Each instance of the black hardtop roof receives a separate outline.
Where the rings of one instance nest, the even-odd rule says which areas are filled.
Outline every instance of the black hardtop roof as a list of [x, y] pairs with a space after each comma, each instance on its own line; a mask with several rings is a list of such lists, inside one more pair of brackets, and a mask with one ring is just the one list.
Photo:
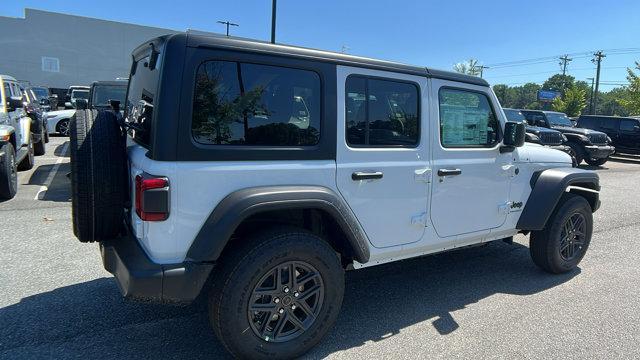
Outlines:
[[117, 81], [94, 81], [91, 86], [100, 85], [119, 86], [121, 86], [126, 87], [128, 83], [127, 81], [119, 81], [115, 80]]
[[580, 115], [579, 118], [602, 118], [621, 119], [630, 119], [637, 120], [638, 118], [639, 117], [629, 116], [621, 116], [603, 115]]
[[374, 69], [449, 80], [483, 86], [490, 86], [485, 80], [478, 77], [447, 71], [432, 69], [425, 67], [415, 66], [394, 62], [362, 57], [339, 53], [308, 48], [292, 46], [236, 37], [229, 37], [220, 35], [194, 32], [190, 32], [160, 37], [163, 38], [186, 37], [186, 44], [190, 47], [195, 47], [225, 49], [269, 54], [301, 58], [338, 64], [348, 66], [364, 67]]

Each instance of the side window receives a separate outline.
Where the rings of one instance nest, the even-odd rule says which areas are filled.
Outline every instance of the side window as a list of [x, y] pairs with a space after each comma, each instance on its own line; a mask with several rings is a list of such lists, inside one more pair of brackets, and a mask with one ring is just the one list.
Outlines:
[[491, 147], [499, 141], [499, 123], [491, 106], [490, 101], [485, 94], [466, 90], [443, 88], [439, 91], [440, 114], [440, 134], [441, 144], [445, 147], [451, 148], [460, 147]]
[[640, 125], [638, 121], [622, 119], [620, 122], [620, 131], [630, 132], [634, 132], [637, 131], [637, 127]]
[[12, 95], [10, 86], [8, 82], [4, 82], [3, 84], [5, 97], [11, 97]]
[[606, 130], [611, 130], [613, 131], [617, 130], [618, 124], [617, 125], [617, 120], [613, 119], [603, 118], [598, 118], [598, 123], [600, 124], [600, 128]]
[[345, 89], [346, 140], [349, 145], [360, 146], [416, 146], [419, 141], [419, 90], [415, 84], [397, 81], [357, 76], [349, 76], [346, 81]]
[[321, 88], [319, 75], [311, 71], [273, 66], [223, 61], [209, 61], [200, 65], [197, 71], [193, 108], [192, 135], [197, 142], [204, 144], [232, 145], [291, 146], [308, 146], [318, 144], [320, 136], [321, 96]]

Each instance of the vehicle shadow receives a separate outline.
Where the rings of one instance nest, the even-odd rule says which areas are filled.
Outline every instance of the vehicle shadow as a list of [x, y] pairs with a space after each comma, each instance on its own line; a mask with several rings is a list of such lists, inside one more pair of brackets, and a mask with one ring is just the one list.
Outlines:
[[[70, 157], [70, 150], [69, 152], [70, 141], [65, 141], [64, 143], [57, 145], [55, 149], [54, 150], [54, 155], [55, 155], [59, 157]], [[64, 149], [64, 154], [63, 152]]]
[[44, 192], [40, 194], [39, 200], [44, 201], [63, 202], [67, 202], [71, 201], [71, 186], [70, 181], [67, 177], [66, 174], [70, 172], [70, 163], [58, 163], [56, 172], [51, 180], [50, 184], [47, 184], [49, 176], [56, 166], [56, 164], [51, 164], [41, 165], [36, 168], [29, 178], [27, 185], [47, 185], [48, 189]]
[[[510, 245], [498, 242], [486, 246], [348, 272], [346, 279], [346, 291], [341, 314], [335, 326], [326, 339], [307, 355], [311, 358], [321, 358], [338, 351], [360, 346], [367, 342], [386, 339], [399, 333], [403, 328], [428, 320], [439, 334], [444, 335], [454, 332], [461, 327], [478, 325], [456, 322], [451, 313], [498, 293], [523, 296], [537, 293], [564, 283], [579, 274], [580, 270], [555, 276], [544, 273], [532, 264], [527, 247], [518, 244]], [[21, 299], [19, 303], [0, 309], [0, 357], [52, 358], [228, 358], [221, 345], [214, 337], [208, 323], [205, 303], [201, 300], [191, 306], [183, 307], [133, 303], [122, 300], [113, 279], [103, 278], [65, 287]]]
[[621, 163], [635, 164], [640, 165], [640, 156], [616, 154], [615, 157], [610, 157], [609, 160], [610, 161]]

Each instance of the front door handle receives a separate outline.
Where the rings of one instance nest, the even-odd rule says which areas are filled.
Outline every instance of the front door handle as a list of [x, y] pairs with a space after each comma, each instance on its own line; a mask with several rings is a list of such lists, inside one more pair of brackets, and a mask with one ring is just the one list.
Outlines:
[[357, 181], [362, 180], [366, 180], [379, 179], [383, 178], [383, 173], [379, 171], [374, 171], [376, 172], [356, 172], [352, 173], [352, 180]]
[[462, 173], [461, 169], [439, 169], [438, 172], [438, 176], [452, 176], [459, 175]]

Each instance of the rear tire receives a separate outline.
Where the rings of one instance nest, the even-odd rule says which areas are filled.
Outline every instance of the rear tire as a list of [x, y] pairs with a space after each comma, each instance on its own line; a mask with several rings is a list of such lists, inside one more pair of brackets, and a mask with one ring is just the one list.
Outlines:
[[608, 158], [602, 158], [600, 159], [585, 159], [585, 160], [589, 165], [596, 166], [601, 166], [605, 164], [608, 160]]
[[46, 144], [45, 146], [46, 140], [44, 134], [41, 135], [41, 140], [38, 142], [34, 144], [34, 155], [36, 156], [40, 156], [45, 154], [46, 150]]
[[548, 220], [544, 230], [532, 232], [530, 238], [530, 254], [535, 264], [549, 273], [563, 273], [573, 270], [583, 258], [589, 246], [592, 234], [593, 224], [592, 211], [591, 207], [585, 198], [575, 194], [565, 193]]
[[33, 138], [30, 134], [29, 136], [29, 140], [27, 148], [28, 150], [28, 155], [24, 157], [24, 158], [20, 163], [18, 166], [18, 171], [23, 171], [32, 169], [35, 163]]
[[100, 241], [115, 238], [120, 233], [124, 212], [124, 205], [128, 190], [126, 166], [125, 138], [112, 112], [89, 110], [77, 110], [70, 123], [71, 186], [72, 190], [72, 218], [74, 234], [82, 242], [89, 242]]
[[4, 152], [4, 156], [0, 162], [0, 199], [7, 200], [13, 198], [17, 192], [17, 167], [15, 159], [15, 151], [13, 145], [9, 143], [5, 143], [0, 149], [0, 152]]
[[225, 251], [209, 295], [209, 316], [211, 324], [217, 336], [228, 351], [237, 358], [268, 359], [293, 358], [302, 355], [318, 343], [333, 326], [341, 307], [344, 290], [344, 272], [339, 258], [334, 250], [321, 238], [303, 229], [279, 227], [242, 241], [237, 247]]

